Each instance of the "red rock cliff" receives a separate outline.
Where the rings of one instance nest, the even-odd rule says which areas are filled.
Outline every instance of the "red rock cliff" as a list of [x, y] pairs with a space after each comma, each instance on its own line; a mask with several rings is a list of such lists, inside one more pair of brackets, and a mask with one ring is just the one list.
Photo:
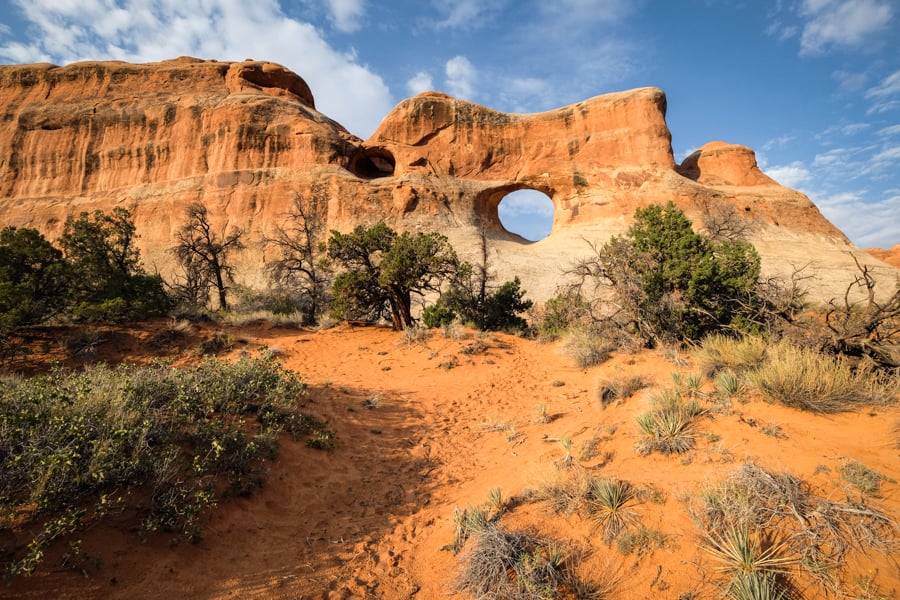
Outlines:
[[[139, 65], [116, 62], [79, 63], [63, 67], [44, 64], [0, 67], [0, 224], [38, 227], [54, 237], [69, 214], [122, 204], [133, 210], [146, 263], [167, 275], [174, 267], [169, 249], [188, 202], [205, 202], [218, 226], [235, 225], [247, 230], [248, 247], [239, 260], [239, 279], [255, 285], [263, 282], [264, 236], [279, 223], [296, 196], [326, 202], [328, 227], [343, 229], [384, 219], [397, 228], [437, 229], [448, 234], [464, 255], [481, 222], [489, 227], [498, 252], [496, 263], [502, 275], [520, 274], [533, 297], [547, 297], [556, 286], [560, 267], [586, 250], [583, 238], [602, 241], [625, 228], [636, 207], [673, 200], [697, 221], [720, 205], [730, 205], [742, 216], [769, 272], [788, 271], [791, 264], [814, 263], [824, 291], [843, 281], [852, 262], [847, 252], [861, 253], [801, 194], [777, 184], [758, 169], [751, 149], [719, 142], [708, 144], [676, 166], [665, 119], [666, 97], [660, 89], [645, 88], [601, 96], [540, 114], [505, 114], [434, 92], [401, 101], [365, 143], [316, 110], [312, 93], [303, 79], [277, 64], [252, 61], [231, 63], [183, 58], [159, 63]], [[505, 194], [525, 187], [547, 192], [555, 206], [554, 229], [547, 239], [529, 245], [503, 229], [496, 211]]]

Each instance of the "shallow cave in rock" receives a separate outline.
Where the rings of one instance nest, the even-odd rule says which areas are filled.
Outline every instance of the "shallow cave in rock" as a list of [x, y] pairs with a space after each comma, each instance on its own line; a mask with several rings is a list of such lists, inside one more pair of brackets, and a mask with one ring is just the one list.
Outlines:
[[395, 160], [392, 154], [388, 150], [381, 148], [363, 148], [357, 152], [350, 161], [349, 170], [357, 176], [366, 179], [371, 179], [394, 176]]

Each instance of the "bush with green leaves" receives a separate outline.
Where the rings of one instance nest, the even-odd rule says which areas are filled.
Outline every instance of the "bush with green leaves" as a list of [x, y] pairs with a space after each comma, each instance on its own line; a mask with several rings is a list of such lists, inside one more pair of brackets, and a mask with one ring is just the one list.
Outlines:
[[192, 368], [176, 369], [162, 362], [146, 366], [92, 366], [80, 372], [58, 369], [34, 378], [6, 377], [0, 383], [0, 529], [15, 523], [32, 541], [23, 549], [18, 549], [4, 569], [8, 576], [31, 572], [41, 560], [45, 548], [61, 537], [71, 535], [100, 521], [111, 511], [137, 510], [143, 532], [168, 529], [189, 540], [198, 537], [202, 513], [228, 494], [249, 494], [263, 479], [262, 463], [276, 456], [279, 432], [288, 430], [297, 435], [324, 435], [324, 423], [297, 412], [296, 401], [305, 391], [298, 375], [282, 368], [270, 353], [254, 357], [246, 356], [234, 363], [209, 359]]
[[63, 260], [62, 253], [34, 229], [8, 227], [0, 231], [0, 335], [22, 326], [38, 323], [62, 311], [67, 301], [70, 273], [69, 265]]
[[165, 314], [170, 305], [160, 276], [146, 273], [141, 265], [139, 252], [135, 245], [137, 234], [131, 213], [126, 208], [116, 207], [108, 214], [98, 210], [93, 213], [82, 212], [77, 218], [68, 217], [59, 242], [72, 273], [70, 295], [73, 302], [72, 313], [78, 318], [91, 321], [112, 320]]
[[505, 282], [493, 291], [474, 291], [482, 288], [464, 283], [471, 275], [471, 265], [463, 264], [457, 277], [448, 291], [441, 298], [433, 314], [440, 314], [444, 321], [450, 315], [483, 331], [521, 331], [527, 328], [528, 322], [520, 315], [532, 307], [533, 302], [525, 298], [525, 291], [521, 287], [521, 282], [518, 277]]
[[578, 262], [569, 272], [576, 277], [575, 289], [581, 289], [589, 280], [610, 295], [616, 313], [643, 338], [654, 344], [701, 339], [710, 332], [739, 329], [753, 329], [759, 319], [761, 299], [757, 290], [761, 259], [751, 244], [738, 241], [713, 241], [693, 231], [691, 221], [670, 202], [665, 206], [653, 205], [636, 210], [634, 223], [624, 236], [616, 236], [599, 248], [594, 247], [594, 255]]
[[430, 310], [428, 316], [431, 321], [442, 325], [456, 318], [483, 331], [513, 331], [520, 332], [526, 329], [528, 324], [521, 314], [532, 308], [534, 302], [526, 299], [518, 276], [499, 285], [494, 284], [496, 276], [492, 268], [491, 249], [488, 240], [489, 234], [487, 229], [482, 226], [479, 239], [479, 257], [474, 263], [462, 263], [450, 279], [449, 290], [440, 297], [435, 308]]
[[376, 321], [382, 318], [389, 318], [395, 330], [402, 330], [416, 323], [412, 313], [412, 296], [439, 291], [441, 284], [460, 269], [456, 253], [445, 236], [434, 232], [412, 234], [406, 231], [400, 234], [381, 222], [371, 227], [358, 226], [350, 233], [332, 232], [327, 244], [327, 258], [344, 270], [333, 279], [331, 312], [338, 318]]

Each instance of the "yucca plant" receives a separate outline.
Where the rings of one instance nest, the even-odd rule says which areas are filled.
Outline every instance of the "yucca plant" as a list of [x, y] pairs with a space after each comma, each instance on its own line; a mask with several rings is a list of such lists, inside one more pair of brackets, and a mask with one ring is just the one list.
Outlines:
[[731, 371], [724, 371], [719, 373], [714, 383], [717, 392], [722, 396], [729, 398], [735, 397], [741, 393], [744, 387], [742, 380], [738, 375]]
[[703, 411], [695, 401], [684, 402], [676, 391], [666, 391], [654, 400], [655, 406], [648, 412], [637, 416], [636, 421], [645, 438], [637, 444], [637, 450], [641, 455], [646, 455], [656, 451], [664, 454], [683, 453], [693, 448], [695, 442], [694, 421]]
[[786, 545], [776, 541], [764, 531], [751, 530], [746, 526], [736, 527], [731, 526], [721, 535], [713, 533], [708, 534], [706, 551], [720, 564], [715, 570], [734, 576], [744, 576], [752, 574], [782, 574], [787, 573], [794, 560], [784, 555]]
[[635, 521], [633, 506], [636, 500], [636, 491], [632, 485], [626, 481], [612, 478], [601, 478], [592, 481], [589, 493], [588, 504], [588, 510], [596, 528], [600, 529], [603, 533], [604, 540], [608, 543], [617, 537], [620, 532]]
[[733, 600], [787, 600], [788, 596], [784, 588], [778, 584], [776, 577], [768, 573], [753, 572], [755, 573], [737, 575], [733, 577], [727, 591], [727, 597]]

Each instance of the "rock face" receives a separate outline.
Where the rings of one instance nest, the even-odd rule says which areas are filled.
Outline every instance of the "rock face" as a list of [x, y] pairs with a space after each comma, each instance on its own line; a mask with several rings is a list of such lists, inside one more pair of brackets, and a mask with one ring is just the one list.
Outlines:
[[[399, 103], [368, 141], [360, 140], [316, 110], [313, 95], [303, 79], [277, 64], [253, 61], [231, 63], [182, 58], [153, 64], [91, 62], [59, 67], [47, 64], [0, 67], [0, 224], [37, 227], [54, 238], [69, 214], [123, 205], [133, 212], [146, 265], [168, 276], [176, 269], [169, 247], [189, 202], [204, 202], [217, 227], [239, 226], [246, 231], [247, 248], [238, 259], [238, 280], [251, 285], [264, 284], [265, 236], [281, 223], [294, 198], [320, 203], [330, 228], [346, 230], [357, 224], [384, 221], [398, 229], [437, 230], [447, 234], [462, 255], [470, 254], [480, 227], [486, 227], [493, 242], [494, 264], [501, 277], [521, 276], [530, 295], [540, 300], [553, 294], [563, 267], [588, 250], [584, 240], [602, 241], [626, 228], [635, 208], [672, 200], [700, 225], [705, 216], [727, 210], [739, 216], [770, 274], [783, 273], [805, 264], [818, 278], [813, 285], [820, 296], [829, 296], [846, 282], [852, 252], [893, 278], [897, 272], [853, 246], [802, 194], [777, 184], [759, 170], [749, 148], [714, 141], [676, 165], [665, 119], [666, 97], [660, 89], [646, 88], [600, 96], [549, 112], [528, 115], [506, 114], [430, 91]], [[532, 188], [548, 194], [554, 205], [553, 231], [546, 239], [530, 244], [502, 228], [497, 206], [509, 191]]]

